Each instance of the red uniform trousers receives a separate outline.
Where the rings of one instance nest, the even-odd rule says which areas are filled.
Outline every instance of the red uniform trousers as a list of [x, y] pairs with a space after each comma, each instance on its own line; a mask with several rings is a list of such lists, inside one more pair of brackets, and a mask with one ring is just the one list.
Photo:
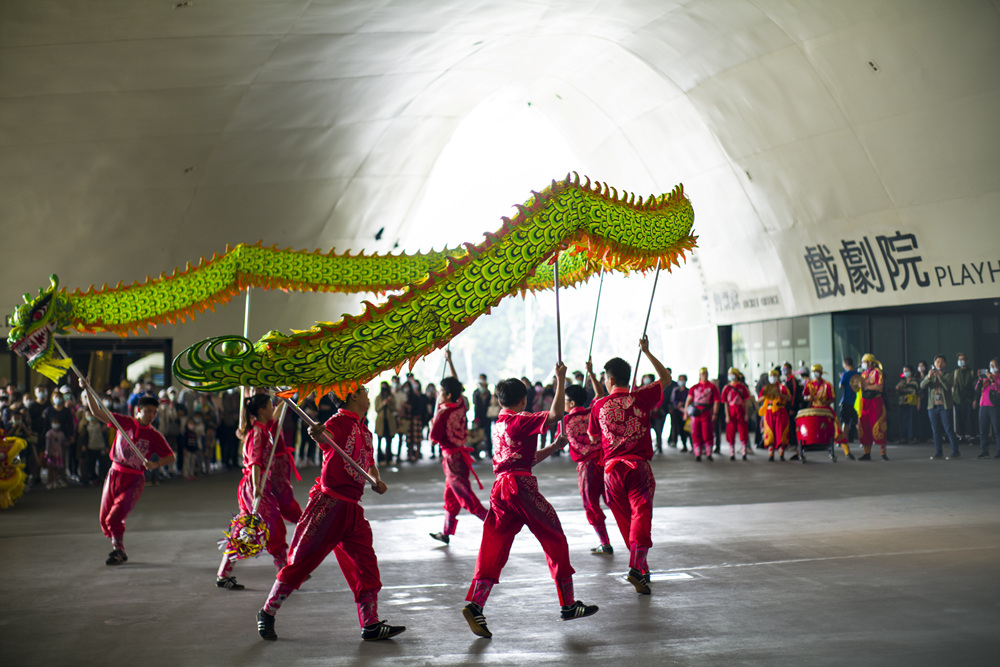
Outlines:
[[603, 545], [608, 543], [606, 528], [606, 518], [601, 505], [602, 499], [606, 503], [605, 494], [604, 469], [597, 459], [589, 459], [577, 462], [578, 483], [587, 520], [595, 529]]
[[788, 445], [789, 439], [789, 418], [788, 413], [783, 406], [773, 410], [770, 409], [765, 412], [764, 419], [763, 432], [765, 445], [772, 454], [776, 446], [782, 454]]
[[652, 545], [651, 534], [652, 506], [655, 487], [655, 481], [649, 462], [635, 455], [616, 459], [609, 459], [605, 465], [605, 486], [607, 501], [625, 542], [629, 546], [632, 559], [631, 567], [644, 571], [645, 561], [645, 553]]
[[693, 416], [691, 420], [691, 433], [694, 455], [698, 456], [702, 455], [702, 448], [705, 455], [711, 455], [714, 447], [714, 433], [711, 407], [702, 414], [697, 416]]
[[469, 453], [461, 449], [443, 449], [442, 466], [445, 476], [444, 507], [446, 515], [444, 535], [454, 535], [457, 522], [456, 517], [463, 508], [482, 520], [486, 519], [487, 511], [472, 489], [469, 477], [471, 470]]
[[103, 489], [99, 515], [101, 528], [104, 535], [112, 540], [121, 541], [125, 531], [125, 523], [128, 515], [133, 510], [143, 491], [145, 483], [144, 472], [113, 464], [106, 478]]
[[862, 408], [858, 422], [859, 440], [867, 454], [870, 450], [873, 443], [879, 445], [882, 453], [885, 454], [887, 441], [886, 436], [886, 413], [883, 398], [879, 396], [872, 399], [862, 398]]
[[306, 508], [294, 531], [287, 565], [277, 573], [277, 581], [297, 589], [320, 564], [333, 551], [357, 603], [374, 598], [382, 586], [370, 526], [360, 505], [356, 502], [328, 495], [316, 487], [312, 488]]
[[572, 591], [572, 577], [574, 570], [570, 564], [568, 544], [555, 510], [538, 490], [536, 478], [528, 472], [499, 474], [491, 492], [490, 508], [485, 519], [481, 544], [477, 560], [473, 582], [466, 599], [482, 604], [486, 596], [476, 597], [477, 582], [484, 581], [490, 587], [499, 581], [500, 573], [508, 559], [513, 540], [523, 526], [527, 526], [539, 541], [545, 554], [552, 577], [556, 582], [561, 604], [565, 606], [574, 603]]
[[286, 450], [286, 455], [276, 455], [272, 463], [270, 474], [270, 489], [277, 501], [280, 513], [283, 519], [291, 523], [297, 523], [301, 516], [302, 510], [294, 495], [291, 481], [294, 464], [291, 450]]
[[[256, 512], [268, 526], [269, 537], [266, 549], [274, 558], [276, 566], [280, 568], [287, 562], [287, 542], [286, 529], [277, 502], [268, 485], [264, 492]], [[241, 512], [249, 514], [253, 511], [252, 479], [246, 474], [241, 480], [238, 487], [238, 501]]]
[[748, 431], [748, 425], [746, 419], [746, 413], [744, 408], [741, 406], [736, 409], [729, 409], [728, 415], [729, 419], [726, 425], [726, 439], [730, 446], [731, 456], [735, 456], [736, 448], [735, 446], [737, 433], [743, 450], [742, 455], [747, 455]]

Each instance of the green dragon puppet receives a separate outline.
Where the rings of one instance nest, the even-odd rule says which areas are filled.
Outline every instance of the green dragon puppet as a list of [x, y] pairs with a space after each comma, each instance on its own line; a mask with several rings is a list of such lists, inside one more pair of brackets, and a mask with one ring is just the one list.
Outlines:
[[357, 255], [285, 250], [242, 244], [193, 267], [130, 285], [67, 293], [59, 288], [56, 276], [34, 301], [28, 296], [9, 318], [11, 350], [28, 357], [31, 368], [55, 379], [64, 374], [69, 362], [57, 359], [52, 347], [52, 334], [108, 331], [123, 336], [159, 323], [183, 321], [227, 301], [247, 287], [304, 291], [383, 292], [403, 290], [377, 306], [367, 302], [363, 314], [287, 334], [271, 331], [255, 344], [240, 336], [225, 336], [204, 340], [188, 348], [175, 361], [172, 370], [181, 383], [203, 391], [216, 391], [241, 385], [291, 386], [307, 392], [349, 391], [389, 368], [399, 368], [441, 347], [507, 295], [553, 288], [552, 258], [559, 252], [560, 284], [577, 284], [603, 269], [630, 272], [660, 265], [670, 270], [696, 242], [691, 233], [694, 212], [680, 185], [669, 194], [644, 199], [623, 195], [606, 185], [568, 177], [533, 195], [496, 233], [488, 233], [481, 244], [412, 255]]

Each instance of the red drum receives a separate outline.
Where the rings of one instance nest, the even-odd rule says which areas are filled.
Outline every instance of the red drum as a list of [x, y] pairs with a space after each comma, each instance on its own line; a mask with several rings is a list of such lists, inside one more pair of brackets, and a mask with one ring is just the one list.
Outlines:
[[796, 426], [799, 442], [804, 446], [819, 445], [828, 445], [834, 441], [834, 427], [833, 414], [827, 410], [812, 408], [808, 408], [798, 411], [796, 419]]

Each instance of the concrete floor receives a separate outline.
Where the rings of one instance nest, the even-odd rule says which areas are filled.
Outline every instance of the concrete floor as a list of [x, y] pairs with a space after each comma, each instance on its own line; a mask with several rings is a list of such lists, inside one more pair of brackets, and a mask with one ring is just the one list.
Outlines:
[[[759, 453], [748, 462], [697, 463], [673, 449], [653, 460], [658, 485], [654, 518], [653, 596], [640, 598], [620, 577], [629, 563], [620, 535], [611, 530], [614, 557], [591, 556], [596, 541], [580, 507], [574, 467], [565, 456], [536, 467], [541, 489], [557, 509], [571, 546], [578, 598], [602, 608], [596, 616], [564, 623], [540, 548], [527, 530], [518, 537], [509, 563], [485, 610], [494, 639], [474, 637], [460, 614], [479, 544], [481, 523], [464, 513], [451, 546], [438, 545], [426, 533], [440, 529], [443, 473], [432, 460], [383, 474], [391, 490], [383, 497], [367, 492], [363, 503], [373, 526], [382, 575], [381, 617], [409, 629], [393, 641], [361, 643], [352, 597], [332, 556], [284, 606], [277, 618], [277, 643], [257, 638], [254, 617], [274, 579], [268, 557], [236, 564], [243, 593], [215, 589], [214, 574], [220, 557], [214, 546], [235, 507], [236, 474], [221, 474], [195, 482], [172, 480], [147, 490], [128, 523], [129, 562], [115, 569], [102, 564], [110, 548], [97, 527], [98, 489], [34, 490], [0, 518], [0, 542], [6, 578], [0, 615], [0, 661], [5, 665], [36, 665], [513, 664], [695, 664], [880, 665], [997, 664], [1000, 640], [1000, 460], [975, 460], [976, 449], [966, 447], [961, 461], [928, 461], [932, 446], [890, 446], [891, 463], [831, 462], [816, 452], [807, 465], [770, 463]], [[301, 503], [317, 470], [313, 467], [295, 489]], [[487, 489], [493, 476], [479, 465]]]

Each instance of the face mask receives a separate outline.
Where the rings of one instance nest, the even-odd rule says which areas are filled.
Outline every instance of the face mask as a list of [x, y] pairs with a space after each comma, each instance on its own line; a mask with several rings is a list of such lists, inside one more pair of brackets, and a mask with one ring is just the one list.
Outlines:
[[903, 376], [904, 374], [904, 378], [908, 378], [907, 379], [911, 377], [911, 372], [907, 371], [904, 371]]
[[11, 423], [14, 425], [19, 425], [20, 423], [20, 418], [18, 417], [14, 417], [11, 419]]
[[39, 391], [34, 395], [36, 395], [36, 399], [40, 402], [46, 400], [47, 396], [47, 392], [43, 391]]
[[965, 367], [965, 361], [964, 359], [960, 359], [957, 361], [957, 365], [960, 369], [961, 368]]
[[53, 430], [57, 430], [61, 428], [60, 427], [61, 425], [57, 422], [53, 422], [52, 424], [51, 422], [51, 427]]
[[918, 366], [918, 371], [921, 373], [926, 373], [926, 367], [924, 366], [920, 366], [919, 368]]
[[998, 368], [995, 366], [991, 366], [990, 368], [990, 372], [991, 374], [995, 374], [998, 372]]
[[733, 382], [736, 378], [737, 377], [733, 374], [728, 374], [727, 378], [729, 382]]
[[53, 398], [53, 402], [52, 400], [53, 405], [57, 407], [61, 405], [62, 403], [62, 399], [58, 398]]
[[820, 378], [820, 374], [817, 372], [811, 372], [811, 378], [815, 380], [817, 380]]
[[785, 369], [782, 369], [781, 372], [781, 376], [787, 378], [789, 374], [789, 371]]
[[680, 380], [678, 383], [679, 387], [684, 388], [686, 385], [686, 380]]
[[862, 362], [861, 367], [862, 370], [867, 370], [868, 368], [868, 363], [866, 362]]
[[769, 375], [769, 383], [772, 384], [777, 384], [779, 379], [778, 377], [773, 375]]

